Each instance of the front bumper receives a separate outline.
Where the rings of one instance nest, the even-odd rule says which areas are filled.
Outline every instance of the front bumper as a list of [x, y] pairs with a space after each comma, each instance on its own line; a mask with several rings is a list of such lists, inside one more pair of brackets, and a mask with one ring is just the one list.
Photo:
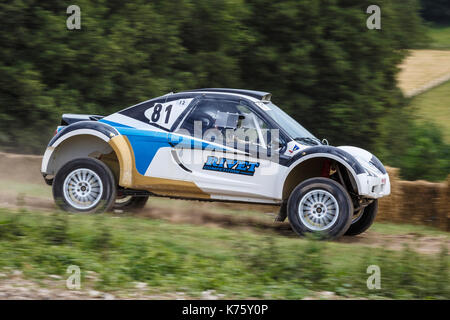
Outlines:
[[357, 176], [358, 179], [359, 191], [360, 196], [364, 196], [370, 198], [377, 199], [389, 195], [391, 191], [390, 181], [389, 174], [371, 175], [364, 173]]

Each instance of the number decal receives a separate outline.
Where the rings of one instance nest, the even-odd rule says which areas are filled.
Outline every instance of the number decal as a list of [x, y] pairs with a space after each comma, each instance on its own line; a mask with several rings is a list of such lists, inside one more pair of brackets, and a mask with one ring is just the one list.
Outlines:
[[162, 107], [162, 105], [160, 104], [156, 104], [158, 105], [155, 105], [152, 116], [151, 117], [151, 121], [153, 122], [157, 122], [160, 118], [160, 114]]
[[[162, 108], [163, 108], [162, 104], [156, 104], [153, 109], [153, 112], [150, 118], [150, 121], [153, 122], [157, 122], [160, 120]], [[166, 115], [164, 122], [165, 124], [169, 123], [170, 116], [172, 108], [172, 105], [169, 105], [165, 107], [165, 111]]]
[[193, 99], [189, 98], [190, 99], [183, 99], [162, 103], [157, 103], [147, 109], [144, 113], [145, 118], [148, 119], [148, 124], [152, 126], [158, 127], [163, 129], [170, 130], [180, 116], [183, 112], [190, 104]]
[[166, 114], [165, 124], [166, 122], [166, 124], [169, 123], [170, 115], [172, 107], [172, 105], [168, 105], [170, 106], [167, 106], [165, 110]]

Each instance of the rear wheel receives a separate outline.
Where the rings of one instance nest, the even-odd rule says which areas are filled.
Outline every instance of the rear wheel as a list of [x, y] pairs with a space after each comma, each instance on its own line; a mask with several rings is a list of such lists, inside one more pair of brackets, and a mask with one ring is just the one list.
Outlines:
[[114, 206], [113, 208], [118, 210], [131, 211], [136, 211], [141, 209], [144, 208], [149, 198], [148, 196], [118, 196], [115, 201]]
[[113, 206], [116, 195], [116, 187], [114, 178], [112, 172], [105, 164], [98, 160], [93, 158], [79, 158], [66, 163], [56, 174], [53, 185], [53, 195], [57, 206], [66, 211], [75, 212], [102, 212], [110, 210]]
[[345, 234], [346, 235], [354, 236], [362, 233], [368, 229], [372, 224], [375, 220], [378, 209], [378, 200], [375, 200], [359, 212], [353, 216], [352, 223], [349, 228]]
[[353, 208], [352, 202], [348, 193], [342, 186], [333, 180], [325, 178], [311, 178], [298, 185], [292, 192], [288, 201], [288, 215], [290, 223], [294, 231], [301, 235], [312, 233], [318, 234], [323, 238], [329, 239], [338, 238], [346, 232], [350, 225], [352, 220]]

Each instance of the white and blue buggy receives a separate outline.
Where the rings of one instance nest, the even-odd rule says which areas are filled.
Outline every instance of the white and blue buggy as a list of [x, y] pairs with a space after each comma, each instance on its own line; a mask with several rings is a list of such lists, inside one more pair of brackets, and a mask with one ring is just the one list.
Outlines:
[[334, 147], [320, 141], [271, 101], [271, 95], [265, 92], [233, 89], [200, 89], [176, 93], [171, 93], [143, 102], [107, 116], [65, 114], [44, 155], [41, 171], [47, 183], [53, 185], [53, 195], [58, 206], [70, 212], [100, 212], [118, 208], [125, 210], [134, 210], [144, 207], [149, 196], [160, 196], [194, 200], [223, 201], [281, 205], [277, 221], [283, 221], [288, 217], [293, 229], [300, 235], [310, 232], [318, 233], [327, 238], [335, 238], [344, 234], [355, 235], [365, 231], [374, 221], [378, 207], [377, 199], [390, 194], [389, 176], [380, 161], [369, 152], [359, 148], [346, 146]]

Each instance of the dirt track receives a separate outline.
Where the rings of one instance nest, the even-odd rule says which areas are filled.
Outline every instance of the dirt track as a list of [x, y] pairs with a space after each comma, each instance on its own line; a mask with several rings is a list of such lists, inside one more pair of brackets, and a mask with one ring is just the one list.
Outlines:
[[[160, 219], [175, 223], [182, 223], [227, 228], [249, 230], [260, 233], [271, 233], [291, 237], [297, 237], [287, 222], [281, 223], [273, 221], [278, 209], [273, 206], [234, 204], [190, 201], [181, 206], [169, 207], [152, 203], [143, 210], [135, 215], [143, 218]], [[450, 249], [450, 240], [444, 236], [423, 236], [415, 233], [401, 234], [387, 234], [370, 231], [355, 237], [342, 237], [338, 242], [380, 247], [396, 250], [402, 250], [405, 244], [422, 253], [438, 253], [443, 244]], [[0, 153], [0, 181], [5, 179], [34, 184], [43, 188], [50, 188], [44, 183], [39, 171], [40, 157], [32, 156], [15, 155]], [[0, 207], [14, 208], [23, 207], [30, 209], [55, 210], [53, 199], [44, 197], [22, 196], [12, 191], [0, 192]], [[217, 208], [224, 209], [238, 209], [244, 211], [255, 211], [253, 215], [241, 215], [218, 212]]]
[[[95, 272], [89, 271], [84, 282], [79, 289], [68, 290], [66, 286], [66, 278], [58, 275], [48, 275], [48, 278], [41, 279], [39, 282], [31, 280], [25, 278], [20, 270], [6, 269], [2, 269], [0, 275], [0, 300], [113, 300], [117, 299], [126, 300], [130, 299], [137, 300], [175, 300], [194, 299], [183, 292], [163, 293], [165, 294], [151, 292], [146, 283], [138, 282], [133, 283], [134, 287], [113, 292], [104, 292], [93, 289], [93, 282], [98, 280], [98, 276]], [[203, 291], [201, 298], [212, 300], [220, 299], [222, 295], [216, 295], [215, 292], [207, 291]]]
[[[185, 208], [168, 208], [161, 206], [148, 206], [138, 213], [133, 214], [134, 216], [152, 219], [161, 219], [172, 223], [185, 224], [202, 225], [210, 227], [217, 227], [251, 231], [259, 233], [271, 233], [288, 237], [298, 237], [292, 230], [288, 222], [273, 222], [274, 212], [263, 212], [257, 213], [253, 216], [243, 216], [216, 212], [212, 209], [217, 204], [205, 203], [201, 203], [190, 201], [190, 205]], [[433, 254], [439, 253], [443, 245], [450, 249], [450, 240], [445, 236], [424, 236], [416, 233], [396, 234], [387, 234], [375, 232], [370, 230], [356, 237], [343, 237], [336, 241], [337, 243], [354, 244], [375, 247], [382, 247], [393, 250], [402, 250], [406, 244], [412, 249], [420, 253]], [[28, 209], [49, 210], [54, 210], [55, 207], [52, 199], [45, 199], [34, 197], [25, 197], [19, 200], [20, 206]], [[3, 193], [0, 197], [0, 207], [18, 208], [17, 200]], [[117, 212], [115, 214], [119, 217], [125, 213]], [[266, 211], [271, 211], [269, 206]], [[210, 210], [206, 210], [209, 206]]]

